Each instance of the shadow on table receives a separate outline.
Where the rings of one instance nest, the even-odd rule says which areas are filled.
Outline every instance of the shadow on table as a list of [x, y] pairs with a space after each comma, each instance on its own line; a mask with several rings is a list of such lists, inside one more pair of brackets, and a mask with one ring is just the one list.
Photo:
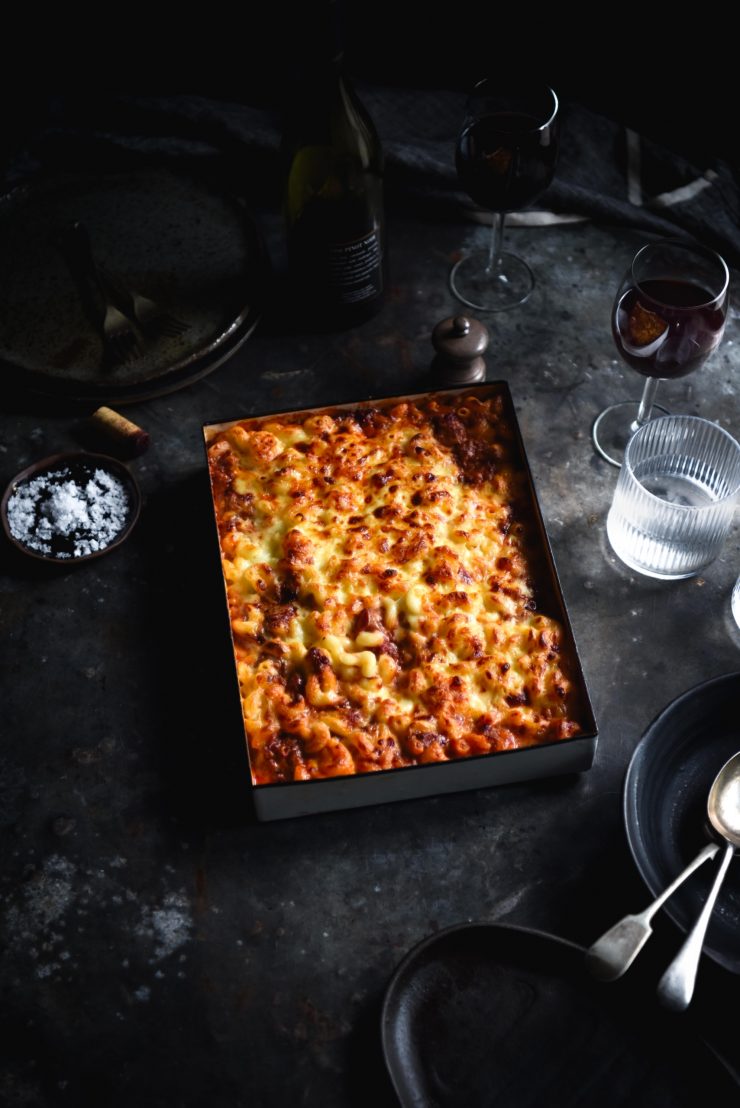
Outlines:
[[154, 679], [160, 716], [160, 769], [165, 799], [174, 816], [189, 827], [230, 826], [254, 820], [249, 771], [210, 496], [207, 474], [200, 472], [150, 498], [140, 526], [146, 528], [145, 541], [151, 563], [148, 576], [151, 584], [149, 622], [156, 669]]
[[347, 1102], [355, 1108], [397, 1108], [399, 1103], [392, 1086], [384, 1061], [380, 1032], [383, 996], [378, 996], [369, 1001], [358, 1018], [348, 1041]]

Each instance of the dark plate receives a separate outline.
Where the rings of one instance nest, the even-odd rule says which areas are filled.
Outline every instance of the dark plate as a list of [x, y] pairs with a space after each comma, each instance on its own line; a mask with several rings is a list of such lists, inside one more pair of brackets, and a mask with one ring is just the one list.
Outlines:
[[612, 1108], [681, 1108], [706, 1103], [714, 1096], [736, 1104], [739, 1089], [730, 1074], [693, 1031], [691, 1022], [662, 1013], [651, 998], [636, 994], [628, 979], [606, 987], [589, 980], [584, 970], [584, 948], [542, 933], [499, 925], [473, 924], [449, 929], [421, 942], [402, 962], [388, 986], [382, 1013], [382, 1038], [386, 1063], [402, 1108]]
[[[707, 797], [715, 776], [726, 760], [740, 749], [740, 673], [731, 673], [708, 681], [684, 693], [668, 705], [649, 726], [634, 753], [627, 772], [624, 791], [624, 817], [629, 844], [638, 869], [651, 892], [657, 896], [699, 851], [707, 841]], [[740, 864], [735, 860], [730, 866], [711, 919], [704, 950], [716, 962], [735, 973], [740, 973]], [[699, 915], [712, 881], [717, 864], [709, 862], [694, 875], [665, 903], [664, 910], [683, 931], [689, 930]]]
[[[156, 168], [144, 168], [105, 174], [71, 174], [16, 189], [0, 198], [0, 373], [8, 382], [80, 400], [142, 399], [184, 386], [219, 365], [253, 329], [259, 319], [269, 273], [266, 253], [256, 226], [239, 202], [199, 180]], [[153, 300], [186, 328], [181, 334], [141, 335], [140, 351], [123, 364], [111, 364], [100, 335], [100, 318], [92, 313], [88, 297], [72, 275], [56, 243], [60, 232], [80, 220], [89, 230], [94, 257], [121, 285]]]

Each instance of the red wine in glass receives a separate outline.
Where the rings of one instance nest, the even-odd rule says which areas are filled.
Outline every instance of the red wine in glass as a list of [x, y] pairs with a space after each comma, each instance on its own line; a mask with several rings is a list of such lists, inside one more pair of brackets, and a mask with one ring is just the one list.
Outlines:
[[469, 196], [480, 206], [498, 212], [505, 212], [522, 208], [538, 197], [551, 182], [555, 169], [557, 146], [551, 139], [550, 128], [541, 129], [541, 122], [534, 116], [521, 112], [500, 112], [478, 120], [463, 130], [459, 138], [456, 153], [456, 164], [459, 179]]
[[613, 465], [620, 466], [626, 445], [632, 434], [652, 417], [654, 409], [663, 414], [666, 410], [653, 404], [659, 380], [682, 377], [698, 370], [720, 344], [728, 307], [729, 272], [723, 259], [713, 251], [702, 246], [677, 240], [659, 240], [641, 248], [635, 256], [617, 291], [612, 310], [612, 333], [618, 351], [628, 365], [646, 378], [640, 403], [628, 401], [611, 405], [601, 412], [593, 424], [592, 439], [597, 452]]
[[555, 169], [558, 145], [558, 100], [552, 89], [543, 85], [501, 88], [494, 78], [477, 84], [467, 104], [466, 114], [456, 147], [456, 164], [460, 183], [478, 205], [495, 212], [489, 248], [472, 250], [455, 265], [450, 276], [451, 291], [466, 305], [482, 310], [496, 311], [508, 309], [524, 302], [534, 288], [534, 278], [528, 265], [517, 256], [502, 251], [504, 221], [506, 212], [520, 209], [537, 198], [551, 182]]
[[616, 304], [612, 322], [614, 340], [621, 355], [630, 366], [644, 376], [666, 379], [682, 377], [698, 369], [719, 344], [725, 322], [725, 311], [716, 305], [713, 295], [708, 289], [689, 281], [666, 278], [645, 280], [639, 288], [631, 287]]

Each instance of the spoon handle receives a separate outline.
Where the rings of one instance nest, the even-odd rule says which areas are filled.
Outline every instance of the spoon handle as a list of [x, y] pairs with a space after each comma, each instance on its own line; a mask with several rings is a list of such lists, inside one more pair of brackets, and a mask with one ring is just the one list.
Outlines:
[[661, 906], [693, 872], [709, 858], [714, 857], [720, 848], [716, 843], [709, 843], [657, 898], [641, 913], [626, 915], [593, 943], [586, 953], [586, 965], [592, 976], [602, 981], [613, 981], [622, 976], [631, 965], [652, 933], [650, 921]]
[[728, 842], [707, 900], [693, 928], [676, 956], [663, 975], [658, 985], [658, 998], [664, 1006], [673, 1011], [680, 1012], [687, 1008], [692, 998], [702, 947], [712, 911], [734, 851], [734, 845]]

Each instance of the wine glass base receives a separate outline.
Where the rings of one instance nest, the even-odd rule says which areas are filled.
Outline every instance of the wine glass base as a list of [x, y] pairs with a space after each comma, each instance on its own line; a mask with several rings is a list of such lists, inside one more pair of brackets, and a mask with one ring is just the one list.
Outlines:
[[463, 303], [478, 310], [495, 312], [508, 310], [525, 302], [533, 290], [536, 281], [530, 267], [521, 259], [510, 253], [502, 253], [497, 264], [488, 270], [490, 251], [486, 248], [476, 250], [464, 256], [453, 268], [450, 274], [450, 287], [453, 294]]
[[[625, 401], [609, 406], [598, 415], [592, 426], [592, 442], [598, 454], [613, 466], [621, 467], [626, 447], [634, 431], [634, 425], [641, 404], [636, 401]], [[670, 414], [668, 410], [654, 403], [652, 413]]]

